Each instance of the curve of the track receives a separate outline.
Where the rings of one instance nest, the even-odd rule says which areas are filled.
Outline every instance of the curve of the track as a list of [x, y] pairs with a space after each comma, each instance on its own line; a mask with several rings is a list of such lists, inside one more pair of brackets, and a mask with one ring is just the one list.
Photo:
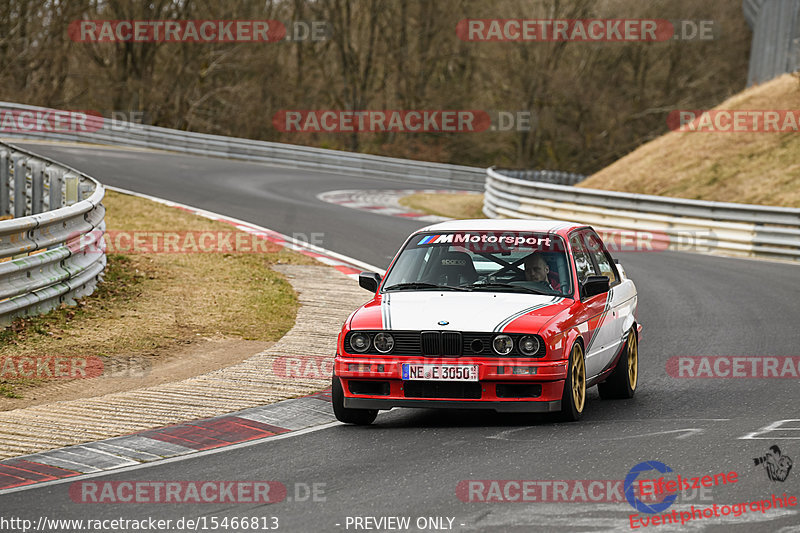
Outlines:
[[[685, 510], [694, 505], [730, 504], [766, 498], [774, 494], [800, 495], [800, 472], [792, 472], [786, 482], [773, 482], [752, 461], [775, 443], [789, 456], [800, 459], [800, 430], [783, 430], [759, 434], [755, 440], [742, 438], [776, 421], [798, 419], [798, 379], [673, 379], [664, 372], [667, 359], [681, 355], [800, 356], [799, 268], [793, 265], [668, 252], [619, 254], [639, 290], [639, 317], [644, 326], [641, 348], [641, 388], [632, 402], [602, 402], [593, 391], [582, 423], [559, 425], [544, 417], [480, 413], [398, 410], [381, 414], [373, 427], [361, 428], [341, 425], [281, 440], [105, 476], [102, 480], [279, 480], [292, 489], [294, 483], [325, 483], [325, 502], [288, 501], [271, 505], [83, 505], [72, 503], [65, 483], [0, 496], [0, 510], [13, 509], [15, 516], [73, 518], [233, 516], [278, 516], [283, 531], [347, 531], [347, 517], [411, 516], [411, 532], [417, 517], [452, 517], [455, 531], [629, 531], [628, 515], [634, 510], [626, 503], [489, 503], [460, 501], [455, 492], [460, 480], [622, 480], [634, 464], [647, 460], [662, 461], [684, 477], [737, 471], [739, 481], [703, 496], [688, 494], [670, 509]], [[384, 268], [407, 234], [425, 223], [372, 214], [318, 201], [317, 193], [337, 189], [409, 188], [408, 182], [373, 180], [208, 158], [147, 151], [18, 143], [22, 146], [83, 170], [105, 183], [234, 216], [290, 235], [324, 233], [323, 247]], [[798, 507], [726, 518], [703, 519], [682, 526], [687, 530], [798, 531]], [[800, 419], [783, 425], [800, 427]], [[370, 530], [392, 530], [384, 525]]]

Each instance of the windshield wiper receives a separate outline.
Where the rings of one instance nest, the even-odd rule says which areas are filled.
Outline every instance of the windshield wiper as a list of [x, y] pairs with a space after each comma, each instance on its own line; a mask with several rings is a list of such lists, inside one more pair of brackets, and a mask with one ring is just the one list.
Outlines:
[[383, 289], [384, 291], [414, 289], [426, 289], [449, 290], [467, 291], [467, 288], [443, 285], [439, 285], [423, 282], [409, 282], [407, 283], [401, 283], [389, 286]]
[[471, 289], [475, 290], [485, 288], [500, 288], [509, 289], [520, 290], [531, 293], [541, 295], [552, 295], [552, 292], [546, 292], [539, 290], [523, 286], [518, 285], [514, 285], [506, 283], [498, 283], [495, 282], [491, 283], [474, 284], [467, 286]]

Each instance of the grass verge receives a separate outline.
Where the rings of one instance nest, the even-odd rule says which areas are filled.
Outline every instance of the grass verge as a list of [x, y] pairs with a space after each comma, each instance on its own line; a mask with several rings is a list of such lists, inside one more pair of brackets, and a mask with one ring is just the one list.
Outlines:
[[[290, 284], [269, 267], [275, 263], [318, 264], [311, 258], [272, 246], [270, 253], [175, 253], [109, 254], [105, 278], [93, 294], [79, 301], [77, 306], [59, 308], [44, 315], [19, 319], [0, 332], [0, 397], [17, 398], [42, 385], [44, 381], [20, 376], [19, 358], [78, 357], [99, 357], [108, 362], [121, 358], [139, 357], [146, 359], [169, 357], [171, 351], [206, 338], [233, 338], [274, 342], [293, 326], [298, 305], [296, 295]], [[105, 199], [107, 230], [112, 231], [235, 231], [230, 225], [210, 220], [148, 200], [109, 191]]]
[[458, 219], [486, 218], [482, 212], [483, 200], [483, 194], [447, 193], [418, 193], [409, 195], [399, 199], [400, 204], [411, 209], [429, 214]]

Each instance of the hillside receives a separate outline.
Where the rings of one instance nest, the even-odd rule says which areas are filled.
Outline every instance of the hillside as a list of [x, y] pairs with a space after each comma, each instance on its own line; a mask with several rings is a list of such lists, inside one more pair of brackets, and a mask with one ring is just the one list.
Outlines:
[[[578, 186], [593, 188], [708, 200], [800, 207], [800, 131], [784, 133], [769, 132], [745, 133], [723, 132], [671, 132], [645, 144], [584, 181]], [[768, 83], [750, 88], [726, 100], [714, 109], [720, 110], [794, 110], [795, 115], [800, 114], [800, 80], [794, 76], [787, 74]]]

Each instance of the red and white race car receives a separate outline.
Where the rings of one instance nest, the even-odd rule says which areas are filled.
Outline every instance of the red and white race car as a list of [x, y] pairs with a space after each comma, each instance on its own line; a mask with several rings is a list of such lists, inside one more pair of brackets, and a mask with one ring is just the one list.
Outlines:
[[639, 324], [636, 319], [637, 289], [591, 227], [567, 222], [535, 220], [457, 220], [425, 227], [410, 236], [394, 259], [383, 279], [376, 273], [361, 273], [359, 285], [375, 293], [375, 297], [350, 315], [339, 334], [332, 383], [333, 408], [338, 421], [367, 425], [375, 420], [378, 410], [400, 407], [492, 409], [503, 412], [560, 412], [565, 420], [579, 420], [584, 409], [587, 387], [597, 384], [602, 398], [632, 398], [637, 385]]

